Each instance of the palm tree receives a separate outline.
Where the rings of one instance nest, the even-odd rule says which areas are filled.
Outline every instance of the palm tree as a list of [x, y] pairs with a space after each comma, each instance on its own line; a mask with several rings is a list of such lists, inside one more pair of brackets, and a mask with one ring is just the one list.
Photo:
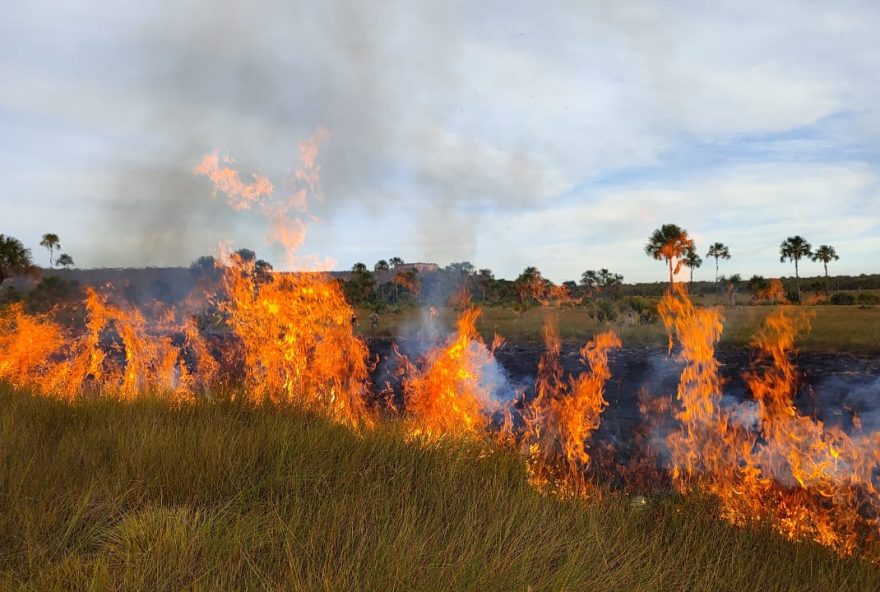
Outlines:
[[839, 258], [834, 248], [829, 245], [821, 245], [812, 255], [811, 257], [813, 261], [820, 261], [824, 264], [825, 280], [825, 296], [827, 299], [828, 293], [828, 285], [829, 281], [828, 270], [828, 263], [834, 260], [838, 260]]
[[58, 256], [56, 264], [67, 269], [68, 269], [75, 264], [71, 256], [65, 253]]
[[[687, 231], [673, 224], [666, 224], [654, 231], [644, 249], [646, 254], [657, 260], [664, 260], [668, 263], [670, 285], [674, 284], [674, 275], [682, 264], [681, 260], [688, 252], [694, 248], [694, 244], [688, 236]], [[673, 269], [673, 263], [674, 259], [679, 259], [678, 265]]]
[[787, 259], [794, 262], [795, 266], [797, 295], [798, 302], [800, 302], [799, 265], [799, 260], [804, 257], [809, 257], [811, 254], [811, 245], [802, 237], [797, 235], [788, 238], [780, 244], [780, 262], [784, 262]]
[[706, 256], [709, 257], [714, 257], [716, 262], [716, 270], [715, 281], [717, 284], [719, 277], [718, 278], [719, 265], [719, 259], [729, 260], [731, 257], [728, 247], [719, 241], [710, 246]]
[[401, 266], [405, 264], [404, 260], [402, 258], [398, 257], [394, 256], [396, 257], [391, 257], [388, 262], [391, 268], [396, 268]]
[[60, 240], [57, 234], [51, 233], [47, 233], [43, 235], [40, 245], [44, 247], [49, 251], [50, 261], [50, 268], [54, 266], [54, 252], [56, 249], [60, 250]]
[[0, 234], [0, 285], [6, 279], [15, 275], [32, 272], [33, 268], [30, 251], [17, 239], [13, 237]]
[[702, 265], [703, 259], [699, 255], [695, 248], [689, 250], [686, 255], [683, 261], [684, 265], [688, 267], [690, 271], [690, 275], [689, 282], [692, 283], [693, 281], [693, 275], [694, 269], [698, 268]]

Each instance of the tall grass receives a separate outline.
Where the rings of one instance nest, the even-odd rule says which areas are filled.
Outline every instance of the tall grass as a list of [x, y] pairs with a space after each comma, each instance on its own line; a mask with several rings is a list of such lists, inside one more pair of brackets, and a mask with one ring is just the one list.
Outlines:
[[635, 505], [621, 495], [607, 493], [590, 502], [565, 502], [542, 496], [526, 483], [521, 459], [511, 452], [487, 452], [473, 445], [449, 443], [428, 447], [405, 441], [396, 425], [388, 425], [359, 435], [308, 413], [266, 409], [248, 410], [228, 402], [176, 408], [152, 400], [127, 403], [96, 399], [71, 405], [12, 392], [0, 386], [0, 590], [312, 590], [687, 590], [691, 591], [880, 590], [880, 570], [857, 560], [837, 558], [816, 545], [787, 543], [769, 533], [735, 529], [713, 520], [707, 503], [670, 496]]

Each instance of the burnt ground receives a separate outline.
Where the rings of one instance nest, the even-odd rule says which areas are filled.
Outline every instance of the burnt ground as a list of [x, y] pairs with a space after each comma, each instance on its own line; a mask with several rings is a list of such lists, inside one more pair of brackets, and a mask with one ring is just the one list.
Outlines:
[[[800, 377], [795, 402], [800, 412], [814, 417], [830, 425], [840, 425], [850, 431], [853, 427], [853, 416], [858, 415], [865, 430], [880, 430], [880, 359], [843, 353], [803, 352], [792, 356]], [[610, 353], [609, 360], [612, 377], [606, 387], [605, 395], [609, 405], [603, 413], [601, 427], [595, 437], [625, 449], [632, 441], [642, 418], [639, 408], [640, 395], [648, 402], [663, 397], [675, 397], [682, 365], [663, 348], [647, 346], [628, 346]], [[507, 342], [494, 355], [507, 381], [497, 392], [498, 399], [512, 399], [514, 408], [522, 406], [516, 399], [530, 398], [538, 363], [544, 349], [541, 344], [520, 344]], [[746, 423], [754, 407], [742, 376], [749, 370], [752, 353], [748, 348], [721, 348], [716, 353], [724, 386], [724, 405], [730, 405]], [[369, 342], [370, 352], [381, 360], [374, 372], [374, 383], [378, 386], [388, 381], [394, 358], [391, 339], [374, 339]], [[564, 343], [561, 352], [561, 362], [566, 372], [577, 373], [585, 369], [580, 360], [580, 343]], [[410, 349], [405, 342], [397, 342], [402, 350]]]

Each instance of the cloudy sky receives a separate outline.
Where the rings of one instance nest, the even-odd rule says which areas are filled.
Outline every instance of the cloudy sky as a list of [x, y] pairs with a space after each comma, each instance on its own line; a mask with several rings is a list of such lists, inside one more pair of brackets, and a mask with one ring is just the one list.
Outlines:
[[[0, 232], [23, 239], [42, 263], [39, 236], [52, 230], [80, 266], [186, 264], [226, 240], [280, 263], [284, 254], [265, 241], [267, 226], [259, 211], [234, 212], [193, 169], [210, 151], [233, 157], [245, 180], [251, 172], [268, 176], [279, 190], [290, 190], [300, 142], [322, 127], [329, 131], [319, 153], [324, 200], [315, 203], [303, 253], [333, 260], [338, 268], [389, 257], [446, 263], [465, 259], [507, 278], [534, 264], [553, 280], [575, 279], [587, 268], [608, 267], [632, 281], [664, 279], [664, 267], [641, 253], [648, 234], [661, 223], [676, 222], [694, 235], [702, 252], [713, 241], [727, 242], [734, 256], [721, 270], [751, 276], [792, 274], [777, 256], [780, 240], [793, 234], [836, 247], [841, 259], [832, 269], [841, 273], [880, 272], [880, 5], [872, 1], [590, 2], [476, 2], [218, 0], [33, 0], [6, 4], [0, 30]], [[695, 277], [708, 279], [715, 273], [706, 263]], [[805, 272], [820, 273], [820, 265], [808, 263]]]

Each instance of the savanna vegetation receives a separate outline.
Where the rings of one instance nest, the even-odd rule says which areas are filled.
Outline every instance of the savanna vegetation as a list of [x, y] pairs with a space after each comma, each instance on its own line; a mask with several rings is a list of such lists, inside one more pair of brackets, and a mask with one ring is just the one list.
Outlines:
[[517, 590], [860, 591], [880, 588], [880, 570], [858, 559], [843, 559], [812, 543], [788, 543], [769, 531], [737, 529], [715, 520], [708, 500], [670, 495], [641, 497], [601, 491], [589, 501], [563, 500], [542, 495], [528, 484], [520, 457], [511, 452], [464, 442], [444, 441], [430, 446], [408, 441], [394, 423], [358, 434], [305, 411], [243, 407], [230, 396], [195, 406], [176, 407], [157, 401], [82, 400], [72, 404], [0, 390], [0, 589], [46, 592], [56, 590]]

